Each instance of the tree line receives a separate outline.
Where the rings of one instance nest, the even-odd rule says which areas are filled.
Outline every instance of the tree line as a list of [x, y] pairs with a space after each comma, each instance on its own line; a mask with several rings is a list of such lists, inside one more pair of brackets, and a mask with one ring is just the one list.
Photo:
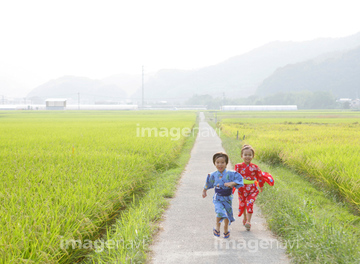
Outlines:
[[271, 95], [263, 97], [259, 95], [253, 95], [246, 98], [235, 98], [213, 97], [207, 94], [203, 95], [199, 95], [195, 94], [185, 102], [185, 105], [206, 105], [208, 109], [219, 109], [223, 105], [297, 105], [298, 109], [329, 109], [344, 108], [347, 106], [339, 105], [336, 101], [337, 98], [330, 92], [324, 91], [316, 91], [312, 92], [308, 91], [302, 91], [298, 92], [281, 92]]

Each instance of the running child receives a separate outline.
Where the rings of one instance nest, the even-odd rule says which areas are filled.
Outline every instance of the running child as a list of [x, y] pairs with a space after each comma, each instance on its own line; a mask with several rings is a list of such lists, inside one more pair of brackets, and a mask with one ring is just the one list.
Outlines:
[[221, 222], [224, 221], [224, 238], [230, 238], [230, 232], [227, 227], [235, 220], [233, 216], [232, 203], [232, 197], [233, 199], [232, 191], [233, 187], [238, 188], [244, 186], [243, 182], [243, 178], [241, 174], [234, 171], [229, 171], [225, 169], [229, 161], [228, 155], [222, 152], [218, 152], [213, 155], [213, 162], [217, 170], [207, 176], [206, 182], [202, 193], [202, 197], [205, 198], [207, 195], [207, 190], [211, 188], [215, 188], [215, 193], [213, 197], [213, 202], [215, 206], [216, 220], [215, 227], [213, 228], [213, 232], [214, 236], [219, 237], [220, 235], [220, 230]]
[[[253, 206], [259, 192], [263, 190], [264, 183], [267, 182], [270, 186], [274, 186], [274, 179], [270, 174], [266, 172], [262, 172], [259, 167], [251, 162], [254, 157], [255, 153], [254, 149], [249, 145], [244, 145], [241, 150], [241, 157], [244, 162], [235, 165], [235, 171], [241, 174], [244, 178], [244, 187], [238, 188], [239, 208], [239, 212], [238, 216], [241, 217], [242, 214], [244, 214], [243, 223], [247, 231], [250, 231], [251, 225], [251, 220], [253, 212]], [[233, 192], [236, 191], [234, 187]]]

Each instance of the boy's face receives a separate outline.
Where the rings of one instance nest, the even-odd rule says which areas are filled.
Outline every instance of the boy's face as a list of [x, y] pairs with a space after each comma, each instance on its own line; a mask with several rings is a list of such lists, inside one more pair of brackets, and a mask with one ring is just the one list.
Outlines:
[[220, 157], [215, 160], [215, 165], [217, 169], [219, 172], [223, 172], [225, 170], [226, 166], [227, 166], [226, 161], [224, 157]]
[[253, 158], [254, 158], [253, 153], [250, 149], [246, 149], [244, 150], [243, 151], [242, 156], [241, 156], [245, 163], [248, 164], [250, 163]]

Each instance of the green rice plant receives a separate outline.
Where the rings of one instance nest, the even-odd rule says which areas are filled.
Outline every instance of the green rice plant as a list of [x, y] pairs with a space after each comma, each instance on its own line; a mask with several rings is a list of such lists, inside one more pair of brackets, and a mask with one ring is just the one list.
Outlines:
[[322, 185], [327, 190], [332, 190], [351, 204], [356, 211], [360, 212], [360, 164], [358, 161], [358, 156], [360, 152], [360, 128], [359, 123], [349, 123], [347, 118], [341, 116], [336, 118], [337, 122], [324, 122], [323, 117], [320, 119], [314, 119], [316, 123], [308, 123], [309, 118], [303, 118], [300, 122], [283, 121], [285, 117], [280, 114], [277, 119], [271, 119], [272, 123], [267, 120], [263, 117], [249, 119], [243, 118], [240, 123], [238, 119], [223, 119], [221, 126], [223, 134], [234, 138], [240, 132], [241, 135], [245, 135], [245, 141], [255, 147], [257, 158], [271, 164], [284, 164], [289, 167]]
[[[257, 201], [261, 208], [261, 212], [266, 218], [268, 226], [278, 237], [286, 247], [287, 252], [293, 263], [360, 263], [360, 246], [358, 242], [360, 239], [360, 217], [351, 213], [346, 203], [339, 202], [337, 198], [314, 185], [305, 179], [302, 174], [298, 174], [292, 170], [280, 164], [273, 166], [254, 160], [254, 163], [259, 165], [262, 170], [270, 172], [276, 181], [273, 187], [265, 186], [264, 191], [259, 194]], [[223, 145], [233, 164], [242, 162], [239, 154], [243, 142], [240, 142], [232, 137], [221, 134]]]
[[154, 233], [158, 230], [158, 221], [167, 206], [169, 202], [167, 198], [173, 197], [177, 185], [177, 181], [180, 177], [182, 172], [190, 157], [191, 149], [196, 138], [196, 132], [190, 136], [185, 144], [179, 157], [176, 161], [176, 167], [157, 175], [155, 180], [149, 183], [149, 191], [142, 197], [121, 213], [121, 215], [115, 223], [107, 228], [106, 236], [101, 238], [102, 244], [84, 259], [83, 263], [142, 263], [146, 262], [149, 246], [152, 242]]
[[23, 112], [2, 112], [0, 120], [0, 168], [1, 172], [0, 193], [0, 263], [52, 263], [65, 262], [85, 256], [93, 248], [62, 247], [68, 241], [74, 242], [97, 238], [102, 227], [116, 216], [124, 208], [133, 202], [134, 195], [142, 193], [147, 187], [148, 182], [154, 180], [156, 174], [174, 167], [174, 162], [183, 147], [186, 137], [181, 134], [140, 134], [138, 128], [155, 128], [164, 131], [174, 129], [192, 128], [195, 121], [195, 114], [191, 112], [90, 112], [74, 111], [60, 112], [40, 111], [36, 112], [27, 111]]

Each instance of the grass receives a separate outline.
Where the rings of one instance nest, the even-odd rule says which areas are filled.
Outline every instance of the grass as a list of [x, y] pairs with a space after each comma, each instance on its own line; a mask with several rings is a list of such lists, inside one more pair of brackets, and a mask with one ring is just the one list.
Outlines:
[[[195, 124], [195, 114], [191, 112], [153, 112], [149, 111], [119, 112], [93, 112], [79, 111], [69, 112], [31, 111], [17, 112], [1, 112], [0, 119], [0, 165], [1, 171], [0, 194], [0, 263], [72, 263], [87, 254], [93, 248], [88, 245], [86, 247], [63, 250], [60, 245], [65, 241], [94, 241], [98, 239], [103, 226], [113, 220], [116, 215], [134, 201], [134, 197], [148, 188], [148, 182], [156, 179], [156, 175], [170, 169], [177, 167], [176, 160], [185, 142], [186, 137], [181, 135], [177, 138], [177, 129], [190, 128]], [[142, 134], [136, 129], [154, 127], [163, 132], [173, 132], [167, 135]]]
[[[148, 192], [134, 203], [128, 209], [124, 211], [116, 222], [107, 228], [106, 235], [102, 238], [99, 249], [90, 254], [82, 263], [86, 264], [93, 263], [144, 263], [148, 257], [149, 249], [154, 234], [158, 229], [158, 224], [157, 222], [168, 205], [168, 198], [172, 198], [175, 192], [178, 180], [190, 157], [191, 150], [196, 138], [196, 133], [188, 138], [179, 157], [176, 162], [177, 166], [156, 176], [156, 180], [150, 183], [148, 187]], [[106, 246], [106, 243], [111, 244], [115, 246]]]
[[279, 118], [273, 119], [272, 123], [264, 122], [265, 117], [254, 118], [250, 120], [246, 119], [223, 119], [221, 126], [221, 131], [231, 137], [236, 137], [237, 133], [248, 142], [256, 147], [258, 159], [273, 164], [281, 163], [302, 174], [307, 175], [317, 182], [321, 183], [327, 190], [332, 191], [343, 197], [352, 206], [354, 210], [360, 213], [360, 164], [358, 160], [360, 141], [360, 125], [358, 122], [348, 123], [349, 119], [340, 115], [336, 118], [333, 117], [329, 118], [337, 121], [328, 122], [321, 119], [314, 119], [316, 123], [309, 123], [307, 117], [296, 123], [291, 119], [282, 120], [284, 117], [279, 114]]
[[[272, 165], [257, 160], [253, 162], [258, 164], [263, 171], [269, 171], [275, 178], [275, 187], [266, 186], [265, 191], [260, 194], [257, 200], [271, 230], [280, 237], [287, 246], [287, 250], [294, 263], [360, 263], [360, 257], [360, 218], [348, 201], [339, 197], [338, 193], [326, 188], [323, 183], [314, 180], [312, 176], [290, 168], [283, 163], [283, 159], [275, 153], [264, 160], [272, 161]], [[223, 145], [233, 163], [241, 162], [240, 155], [241, 146], [245, 143], [253, 145], [256, 150], [261, 149], [261, 142], [255, 139], [272, 133], [271, 126], [267, 126], [267, 130], [259, 128], [256, 135], [245, 137], [245, 141], [236, 140], [233, 133], [221, 133]], [[291, 149], [291, 140], [286, 139], [288, 145], [281, 145], [281, 140], [272, 139], [272, 147], [277, 150], [287, 146]], [[252, 120], [248, 123], [265, 124], [260, 120]], [[247, 124], [246, 119], [240, 121]], [[280, 143], [280, 148], [275, 146]], [[294, 152], [297, 147], [293, 147]]]
[[360, 249], [358, 242], [360, 238], [360, 217], [352, 214], [346, 205], [338, 202], [336, 198], [319, 190], [309, 182], [303, 179], [303, 177], [293, 172], [286, 168], [281, 167], [273, 168], [257, 162], [263, 170], [270, 171], [275, 176], [276, 188], [269, 188], [259, 196], [258, 202], [261, 206], [263, 212], [267, 218], [267, 222], [271, 230], [281, 237], [285, 242], [296, 241], [296, 246], [287, 249], [295, 263], [359, 263], [360, 257], [359, 251]]

